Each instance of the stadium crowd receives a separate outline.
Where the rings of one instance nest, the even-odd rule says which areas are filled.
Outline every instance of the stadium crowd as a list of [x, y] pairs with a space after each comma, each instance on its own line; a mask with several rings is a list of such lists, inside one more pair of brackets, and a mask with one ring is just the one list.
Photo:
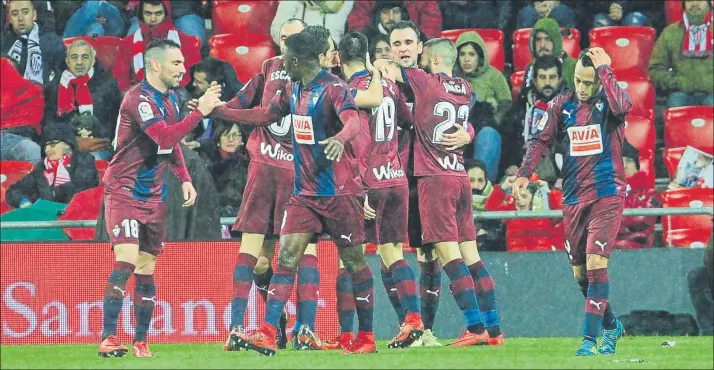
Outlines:
[[[525, 201], [511, 197], [509, 176], [516, 175], [530, 131], [550, 99], [571, 86], [578, 51], [591, 45], [605, 48], [612, 57], [615, 75], [624, 82], [634, 102], [623, 157], [628, 178], [626, 208], [673, 206], [681, 199], [698, 200], [711, 207], [712, 192], [688, 192], [690, 187], [712, 187], [704, 181], [677, 181], [677, 163], [688, 145], [704, 153], [694, 166], [701, 170], [711, 163], [713, 126], [711, 108], [714, 103], [714, 74], [712, 51], [713, 1], [488, 1], [217, 1], [197, 0], [39, 1], [3, 0], [1, 19], [5, 20], [0, 47], [3, 80], [0, 122], [2, 189], [2, 212], [29, 207], [41, 200], [70, 204], [74, 195], [101, 186], [103, 170], [112, 157], [116, 124], [123, 93], [144, 78], [142, 51], [153, 39], [168, 38], [180, 44], [188, 71], [181, 82], [179, 110], [186, 115], [186, 102], [203, 94], [214, 80], [223, 86], [223, 100], [230, 100], [267, 59], [277, 54], [281, 25], [291, 17], [328, 28], [335, 44], [347, 31], [356, 30], [367, 34], [373, 59], [398, 57], [397, 46], [389, 44], [389, 30], [399, 20], [411, 20], [421, 29], [423, 41], [443, 36], [453, 40], [459, 53], [455, 74], [468, 80], [478, 100], [469, 117], [477, 135], [465, 153], [472, 188], [474, 211], [559, 209], [562, 205], [562, 155], [556, 150], [539, 167], [528, 189], [531, 196]], [[194, 179], [205, 175], [206, 190], [199, 192], [201, 200], [218, 206], [201, 209], [202, 216], [191, 219], [207, 231], [193, 237], [213, 239], [232, 236], [228, 228], [220, 229], [218, 217], [237, 217], [250, 161], [245, 145], [251, 129], [208, 117], [182, 141], [185, 156], [198, 156], [199, 165], [189, 168]], [[480, 250], [551, 250], [563, 248], [563, 226], [558, 220], [483, 221], [477, 224]], [[618, 236], [617, 248], [649, 248], [655, 243], [656, 217], [625, 217]], [[710, 221], [687, 226], [665, 217], [662, 222], [666, 244], [688, 247], [712, 226]], [[668, 178], [670, 191], [655, 191], [655, 178]], [[85, 198], [86, 208], [99, 211], [99, 197]], [[182, 203], [178, 182], [173, 190], [169, 190]], [[168, 230], [168, 239], [180, 238]], [[613, 26], [637, 27], [631, 31]]]

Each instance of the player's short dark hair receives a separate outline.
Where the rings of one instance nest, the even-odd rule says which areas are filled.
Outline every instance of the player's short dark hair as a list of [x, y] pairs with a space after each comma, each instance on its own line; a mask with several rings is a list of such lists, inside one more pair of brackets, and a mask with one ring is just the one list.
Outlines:
[[365, 35], [357, 31], [350, 31], [343, 36], [339, 44], [338, 50], [339, 50], [340, 57], [343, 63], [354, 63], [358, 62], [365, 63], [365, 56], [368, 50], [368, 41]]
[[533, 65], [533, 69], [536, 75], [538, 70], [547, 70], [552, 68], [556, 68], [558, 76], [562, 78], [562, 64], [558, 58], [552, 55], [544, 55], [539, 57], [535, 60]]
[[395, 23], [395, 24], [390, 32], [390, 37], [392, 32], [396, 31], [394, 30], [412, 29], [415, 33], [417, 36], [417, 41], [421, 40], [422, 34], [420, 30], [418, 28], [415, 23], [409, 20], [402, 20], [400, 21]]
[[224, 71], [224, 62], [215, 58], [211, 57], [207, 57], [193, 67], [193, 74], [200, 72], [206, 74], [207, 82], [215, 81], [219, 84], [223, 83], [225, 78]]
[[298, 18], [291, 18], [286, 21], [282, 23], [281, 27], [286, 25], [289, 24], [300, 24], [304, 27], [307, 27], [307, 25], [302, 19]]
[[150, 44], [146, 48], [144, 55], [144, 63], [145, 67], [149, 65], [151, 59], [156, 59], [156, 51], [164, 51], [170, 49], [180, 49], [181, 47], [179, 44], [169, 39], [162, 39], [160, 38], [152, 40]]
[[324, 46], [325, 41], [319, 39], [313, 34], [303, 30], [302, 32], [289, 36], [285, 41], [286, 46], [289, 51], [297, 56], [303, 63], [307, 62], [308, 63], [313, 62], [317, 63], [319, 59], [319, 55], [326, 52], [325, 45]]
[[326, 28], [322, 26], [316, 25], [311, 25], [306, 27], [301, 33], [305, 33], [314, 39], [317, 43], [317, 45], [310, 45], [314, 47], [318, 47], [319, 51], [318, 55], [326, 53], [329, 48], [329, 41], [331, 37], [330, 31]]
[[584, 48], [579, 55], [578, 59], [581, 63], [583, 67], [593, 67], [594, 69], [594, 65], [591, 58], [587, 55], [590, 50], [590, 48]]
[[467, 172], [471, 170], [472, 169], [477, 168], [481, 169], [484, 173], [484, 177], [488, 180], [488, 172], [486, 164], [482, 161], [478, 159], [470, 159], [468, 158], [464, 160], [464, 165], [466, 169]]

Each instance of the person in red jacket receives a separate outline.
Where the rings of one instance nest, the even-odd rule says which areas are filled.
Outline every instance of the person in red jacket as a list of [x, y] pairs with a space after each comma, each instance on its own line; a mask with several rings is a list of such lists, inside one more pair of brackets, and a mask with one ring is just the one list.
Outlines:
[[[660, 195], [648, 185], [648, 179], [647, 175], [644, 171], [640, 171], [639, 158], [639, 151], [626, 141], [623, 143], [623, 158], [627, 187], [624, 208], [657, 208], [661, 206], [662, 202]], [[623, 218], [620, 227], [616, 240], [615, 248], [625, 249], [648, 248], [652, 246], [654, 238], [654, 229], [657, 217], [635, 216]]]
[[[429, 39], [440, 37], [442, 29], [442, 15], [437, 1], [416, 1], [406, 0], [404, 3], [409, 15], [409, 19], [414, 22], [424, 35]], [[360, 1], [355, 1], [353, 8], [348, 18], [348, 29], [362, 32], [371, 25], [377, 1], [373, 0], [362, 0]]]
[[[112, 73], [116, 79], [122, 93], [126, 92], [130, 87], [138, 83], [144, 79], [144, 52], [147, 46], [155, 39], [164, 38], [169, 39], [179, 44], [185, 60], [184, 65], [187, 70], [192, 66], [200, 61], [200, 49], [193, 47], [195, 41], [193, 37], [176, 30], [173, 24], [171, 16], [171, 5], [169, 0], [140, 0], [138, 7], [139, 30], [122, 39]], [[184, 88], [190, 81], [190, 73], [185, 73], [180, 84]]]
[[[511, 188], [516, 177], [507, 177], [500, 186], [495, 186], [485, 205], [486, 211], [522, 211], [533, 210], [562, 209], [562, 192], [556, 189], [549, 192], [547, 182], [538, 179], [534, 174], [525, 193], [516, 198], [505, 193]], [[557, 229], [562, 227], [557, 225], [560, 221], [556, 219], [514, 219], [504, 220], [506, 228], [507, 251], [549, 251], [563, 248], [562, 236], [558, 236]], [[545, 200], [543, 196], [547, 193], [548, 208], [545, 205]]]

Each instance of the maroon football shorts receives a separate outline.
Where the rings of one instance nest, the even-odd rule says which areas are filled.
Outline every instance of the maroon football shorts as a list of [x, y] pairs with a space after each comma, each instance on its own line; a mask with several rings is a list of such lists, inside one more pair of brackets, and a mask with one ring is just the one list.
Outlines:
[[473, 218], [471, 185], [468, 177], [444, 176], [428, 176], [419, 178], [418, 184], [419, 207], [421, 222], [423, 243], [456, 242], [476, 241], [476, 232]]
[[582, 202], [571, 205], [564, 205], [563, 212], [565, 231], [565, 246], [571, 265], [577, 266], [586, 264], [586, 254], [594, 254], [609, 258], [615, 243], [620, 225], [624, 207], [624, 198], [614, 195], [591, 201]]
[[327, 197], [293, 195], [288, 202], [283, 220], [281, 235], [300, 233], [311, 233], [318, 234], [323, 232], [329, 235], [338, 246], [350, 246], [364, 243], [364, 195], [342, 195]]
[[239, 213], [232, 230], [242, 231], [240, 232], [274, 236], [280, 236], [280, 222], [284, 214], [286, 205], [294, 190], [294, 171], [264, 164], [256, 161], [251, 161], [248, 168], [247, 180]]
[[139, 250], [157, 256], [162, 252], [166, 234], [167, 214], [167, 202], [153, 203], [145, 202], [135, 198], [131, 195], [131, 191], [122, 187], [117, 191], [113, 192], [105, 191], [104, 196], [105, 218], [106, 226], [112, 247], [118, 244], [139, 244]]
[[365, 221], [365, 242], [378, 245], [388, 243], [402, 243], [407, 240], [408, 217], [409, 189], [408, 184], [391, 187], [371, 189], [368, 190], [368, 200], [370, 207], [376, 212], [376, 219]]

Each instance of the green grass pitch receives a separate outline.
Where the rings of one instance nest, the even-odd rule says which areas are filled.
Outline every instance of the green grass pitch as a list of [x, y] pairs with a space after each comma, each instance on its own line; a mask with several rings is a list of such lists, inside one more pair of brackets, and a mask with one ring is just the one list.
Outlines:
[[[378, 354], [344, 356], [339, 351], [319, 352], [300, 352], [289, 350], [281, 350], [273, 357], [263, 357], [254, 352], [222, 352], [222, 344], [154, 344], [150, 346], [156, 357], [149, 359], [135, 359], [129, 354], [122, 358], [101, 359], [96, 356], [97, 345], [11, 346], [0, 346], [0, 365], [1, 369], [22, 368], [38, 368], [141, 369], [227, 368], [236, 369], [278, 368], [390, 369], [431, 368], [590, 368], [599, 369], [632, 368], [638, 369], [665, 368], [710, 369], [714, 366], [712, 337], [625, 337], [618, 342], [618, 353], [612, 356], [601, 356], [585, 358], [574, 357], [574, 353], [579, 343], [580, 338], [519, 338], [507, 339], [505, 347], [435, 348], [422, 348], [391, 350], [386, 348], [386, 342], [378, 342]], [[675, 341], [675, 347], [660, 347], [664, 341]]]

